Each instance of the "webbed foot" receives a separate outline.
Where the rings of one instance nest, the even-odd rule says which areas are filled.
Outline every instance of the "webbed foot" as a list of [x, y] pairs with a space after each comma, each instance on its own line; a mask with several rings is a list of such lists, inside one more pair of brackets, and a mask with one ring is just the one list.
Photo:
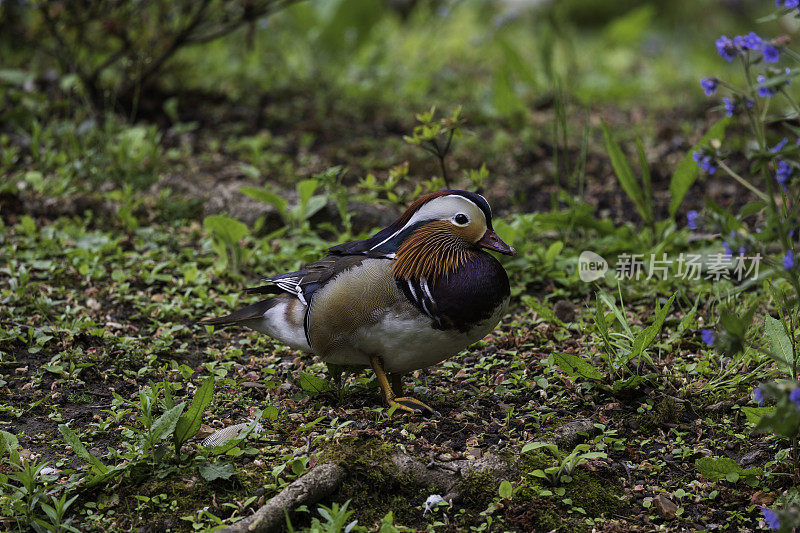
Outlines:
[[416, 398], [404, 396], [406, 397], [397, 397], [387, 400], [390, 407], [397, 405], [397, 409], [414, 414], [420, 414], [424, 416], [432, 416], [439, 413], [429, 406]]

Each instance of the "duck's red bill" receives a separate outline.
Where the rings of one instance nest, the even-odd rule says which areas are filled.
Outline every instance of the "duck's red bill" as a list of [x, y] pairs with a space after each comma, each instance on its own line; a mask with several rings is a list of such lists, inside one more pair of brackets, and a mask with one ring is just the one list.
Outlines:
[[483, 237], [477, 243], [480, 247], [508, 255], [516, 255], [516, 250], [503, 241], [493, 230], [487, 230]]

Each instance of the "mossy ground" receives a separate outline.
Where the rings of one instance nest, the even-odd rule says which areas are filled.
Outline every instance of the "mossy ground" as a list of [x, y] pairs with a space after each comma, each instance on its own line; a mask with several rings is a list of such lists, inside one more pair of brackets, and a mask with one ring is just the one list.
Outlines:
[[319, 461], [335, 463], [347, 471], [347, 478], [338, 491], [330, 500], [338, 502], [350, 501], [353, 508], [364, 509], [359, 518], [365, 525], [377, 523], [391, 510], [396, 523], [411, 526], [424, 526], [425, 522], [420, 515], [418, 503], [437, 491], [434, 486], [421, 486], [408, 474], [401, 473], [390, 457], [393, 447], [376, 436], [351, 436], [342, 438], [328, 444], [319, 455]]

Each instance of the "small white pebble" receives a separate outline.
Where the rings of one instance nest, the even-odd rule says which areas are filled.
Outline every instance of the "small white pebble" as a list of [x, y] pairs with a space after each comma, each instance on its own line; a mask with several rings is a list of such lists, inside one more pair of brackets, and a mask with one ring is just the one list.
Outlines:
[[433, 507], [444, 500], [441, 495], [436, 494], [432, 494], [426, 499], [425, 504], [425, 508], [423, 514], [424, 517], [427, 513], [427, 512], [431, 511]]

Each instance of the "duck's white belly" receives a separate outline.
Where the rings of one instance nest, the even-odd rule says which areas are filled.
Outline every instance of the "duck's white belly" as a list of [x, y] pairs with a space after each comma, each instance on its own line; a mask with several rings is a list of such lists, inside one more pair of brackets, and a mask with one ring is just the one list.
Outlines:
[[466, 332], [455, 330], [441, 330], [432, 328], [432, 320], [409, 305], [397, 305], [387, 310], [380, 319], [371, 324], [359, 328], [351, 334], [339, 339], [336, 349], [329, 352], [322, 358], [327, 362], [343, 365], [357, 365], [370, 366], [369, 356], [374, 355], [381, 357], [386, 371], [404, 373], [436, 364], [454, 355], [491, 332], [501, 319], [505, 311], [506, 305], [500, 306], [490, 318], [478, 324]]

